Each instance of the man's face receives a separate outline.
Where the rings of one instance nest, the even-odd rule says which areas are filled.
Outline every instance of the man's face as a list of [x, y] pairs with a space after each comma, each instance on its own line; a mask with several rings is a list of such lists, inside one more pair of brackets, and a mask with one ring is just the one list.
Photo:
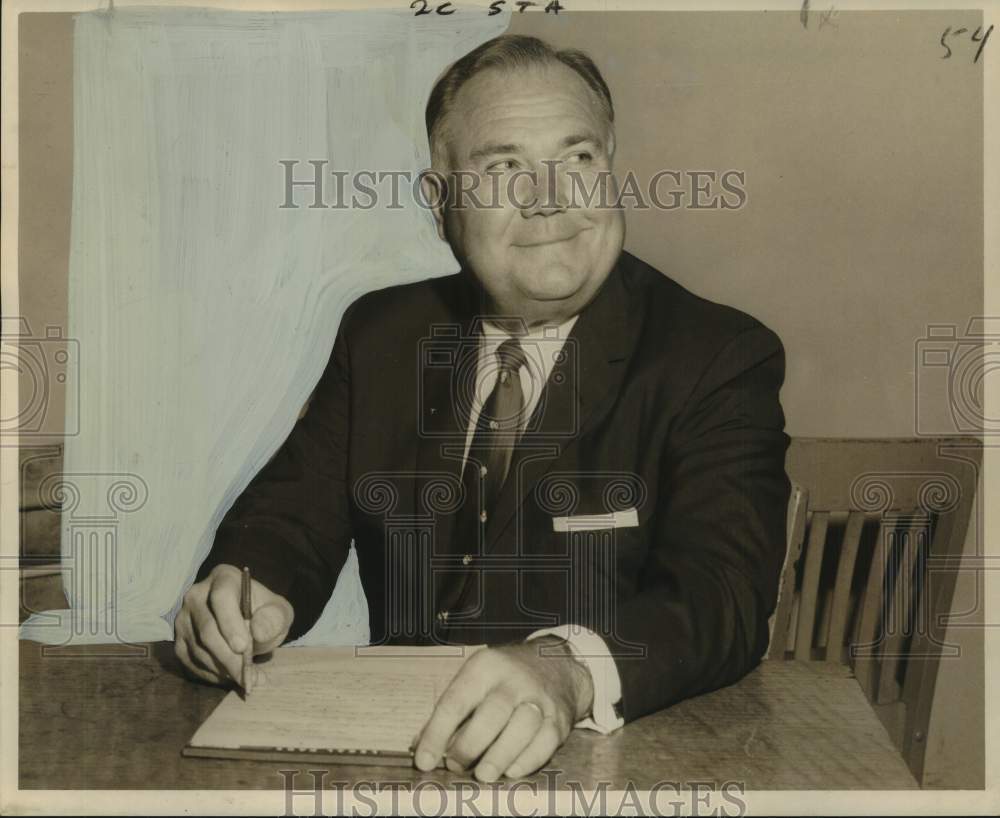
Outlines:
[[[462, 209], [450, 205], [438, 214], [440, 234], [449, 242], [458, 260], [478, 278], [492, 302], [491, 309], [498, 314], [523, 317], [529, 325], [563, 321], [582, 310], [605, 281], [621, 250], [624, 237], [624, 221], [621, 211], [607, 206], [615, 194], [612, 187], [602, 197], [598, 179], [608, 182], [614, 136], [594, 93], [573, 70], [558, 64], [511, 71], [485, 70], [461, 87], [446, 118], [444, 151], [450, 166], [441, 172], [463, 171], [465, 179], [449, 178], [453, 187], [461, 184], [474, 195], [465, 196]], [[578, 192], [574, 195], [572, 175], [578, 176]], [[585, 207], [586, 195], [595, 193], [592, 203]], [[475, 199], [493, 207], [475, 207]]]

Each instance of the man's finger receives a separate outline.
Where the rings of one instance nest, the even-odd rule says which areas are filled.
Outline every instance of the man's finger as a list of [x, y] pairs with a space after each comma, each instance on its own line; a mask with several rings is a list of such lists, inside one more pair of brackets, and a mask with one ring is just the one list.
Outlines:
[[478, 664], [470, 660], [465, 663], [437, 702], [433, 713], [423, 731], [416, 749], [415, 762], [419, 769], [426, 771], [434, 768], [442, 757], [452, 736], [458, 727], [482, 700], [489, 684]]
[[213, 683], [222, 683], [228, 681], [230, 677], [224, 668], [199, 641], [196, 635], [192, 635], [187, 644], [191, 659], [197, 667], [211, 676]]
[[283, 605], [276, 602], [263, 605], [255, 610], [251, 622], [251, 632], [253, 637], [255, 654], [269, 652], [281, 644], [287, 634], [291, 624], [289, 613]]
[[218, 663], [220, 670], [233, 679], [239, 680], [242, 672], [242, 655], [233, 651], [227, 641], [222, 635], [217, 624], [217, 620], [207, 611], [194, 613], [193, 619], [197, 640], [204, 649]]
[[191, 632], [190, 615], [187, 606], [182, 606], [174, 621], [175, 637], [175, 650], [178, 643], [186, 639]]
[[519, 778], [532, 774], [547, 763], [562, 743], [562, 738], [552, 718], [544, 721], [532, 741], [506, 770], [505, 773], [508, 778]]
[[191, 660], [199, 667], [213, 676], [216, 684], [227, 684], [232, 679], [225, 667], [219, 660], [215, 658], [198, 636], [198, 629], [194, 626], [192, 618], [191, 635], [187, 640], [188, 651], [191, 655]]
[[213, 573], [213, 579], [208, 595], [208, 606], [220, 632], [233, 653], [241, 654], [246, 647], [249, 636], [240, 606], [240, 593], [241, 589], [239, 573], [234, 571]]
[[[495, 690], [485, 698], [465, 724], [459, 729], [446, 751], [450, 769], [455, 772], [468, 768], [487, 750], [508, 724], [515, 709], [515, 701]], [[456, 763], [457, 769], [452, 768], [452, 760]]]
[[525, 701], [514, 710], [506, 726], [484, 754], [475, 769], [475, 776], [480, 782], [489, 783], [499, 778], [532, 742], [543, 723], [542, 711], [539, 706]]
[[215, 684], [219, 681], [215, 673], [198, 661], [192, 656], [189, 644], [193, 644], [195, 640], [194, 632], [188, 608], [182, 608], [175, 620], [175, 633], [174, 648], [175, 654], [189, 674], [205, 681]]
[[190, 655], [187, 641], [184, 639], [179, 639], [175, 641], [175, 654], [181, 662], [187, 672], [204, 681], [214, 684], [218, 684], [220, 680], [212, 673], [203, 669], [194, 661]]

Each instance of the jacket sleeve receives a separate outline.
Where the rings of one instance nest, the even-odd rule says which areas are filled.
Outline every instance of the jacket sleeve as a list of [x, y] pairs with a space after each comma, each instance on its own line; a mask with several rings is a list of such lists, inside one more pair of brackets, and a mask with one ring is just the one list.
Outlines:
[[618, 606], [617, 635], [646, 649], [644, 658], [616, 658], [622, 684], [622, 710], [626, 722], [680, 700], [736, 681], [756, 665], [768, 645], [768, 617], [774, 608], [785, 551], [785, 524], [790, 485], [783, 466], [788, 443], [778, 394], [784, 378], [784, 352], [779, 338], [764, 326], [756, 324], [730, 339], [704, 370], [671, 431], [661, 462], [661, 488], [656, 503], [653, 540], [639, 593]]
[[316, 622], [329, 598], [349, 552], [352, 536], [347, 480], [350, 403], [349, 353], [345, 327], [348, 319], [345, 314], [328, 363], [305, 412], [279, 450], [234, 503], [218, 527], [212, 549], [196, 576], [200, 581], [218, 564], [250, 567], [253, 577], [291, 603], [295, 616], [288, 639], [300, 637]]

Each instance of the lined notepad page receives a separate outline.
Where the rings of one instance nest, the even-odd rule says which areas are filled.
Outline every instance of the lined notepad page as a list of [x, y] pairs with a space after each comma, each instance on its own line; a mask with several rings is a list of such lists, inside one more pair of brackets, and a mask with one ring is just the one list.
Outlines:
[[270, 749], [296, 751], [371, 752], [406, 753], [431, 714], [436, 700], [474, 648], [448, 647], [380, 647], [372, 648], [285, 648], [277, 650], [270, 661], [256, 666], [257, 684], [248, 700], [235, 691], [230, 693], [194, 734], [190, 747], [228, 749]]

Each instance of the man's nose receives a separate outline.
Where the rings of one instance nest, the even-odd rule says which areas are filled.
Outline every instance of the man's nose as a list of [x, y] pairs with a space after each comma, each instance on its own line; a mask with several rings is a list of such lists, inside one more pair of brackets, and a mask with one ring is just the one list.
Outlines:
[[536, 215], [541, 215], [545, 216], [565, 212], [568, 204], [568, 198], [564, 189], [565, 185], [565, 180], [559, 171], [558, 162], [543, 161], [533, 171], [529, 201], [521, 208], [522, 216], [526, 218]]

